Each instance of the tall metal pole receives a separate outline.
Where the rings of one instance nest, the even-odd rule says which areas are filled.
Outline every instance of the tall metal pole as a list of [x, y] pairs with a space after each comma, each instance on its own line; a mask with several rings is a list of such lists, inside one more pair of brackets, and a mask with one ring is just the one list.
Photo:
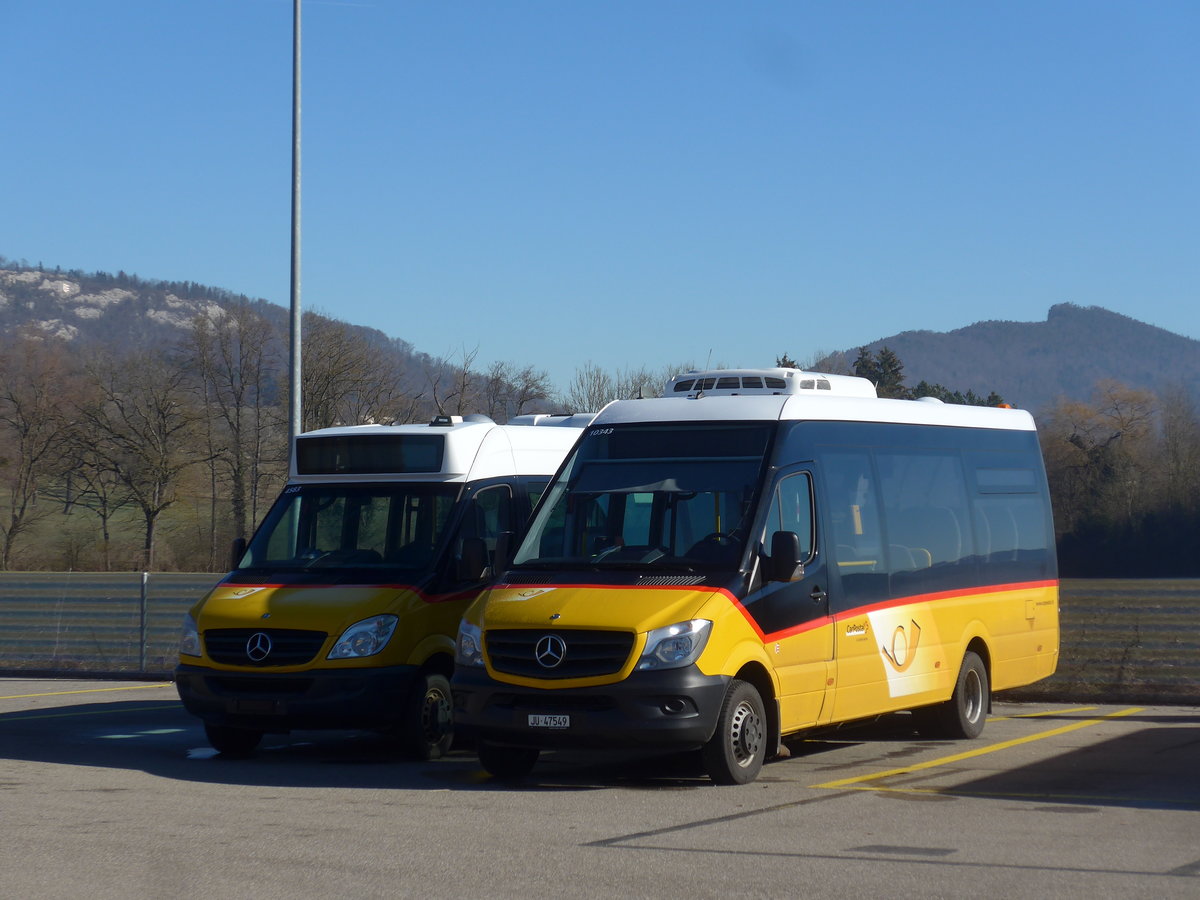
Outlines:
[[290, 401], [289, 424], [289, 455], [294, 447], [294, 439], [301, 431], [302, 414], [301, 261], [301, 0], [293, 0], [293, 73], [291, 251], [290, 328], [290, 368], [289, 389]]

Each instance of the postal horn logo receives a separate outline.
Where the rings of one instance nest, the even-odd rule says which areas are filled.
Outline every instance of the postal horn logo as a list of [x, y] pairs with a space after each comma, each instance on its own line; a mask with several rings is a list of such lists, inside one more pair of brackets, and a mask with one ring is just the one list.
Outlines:
[[881, 651], [897, 672], [904, 672], [912, 665], [921, 636], [921, 628], [914, 620], [910, 620], [911, 628], [911, 634], [905, 630], [905, 626], [899, 625], [893, 630], [890, 647], [885, 645], [881, 646]]

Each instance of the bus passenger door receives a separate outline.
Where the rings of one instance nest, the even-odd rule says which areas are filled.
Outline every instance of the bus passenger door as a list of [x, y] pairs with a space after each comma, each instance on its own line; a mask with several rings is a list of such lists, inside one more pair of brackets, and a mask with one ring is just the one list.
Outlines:
[[[775, 481], [760, 548], [760, 588], [747, 598], [746, 607], [760, 627], [768, 657], [773, 660], [780, 684], [781, 725], [785, 734], [828, 718], [825, 700], [833, 658], [833, 627], [830, 615], [828, 574], [816, 517], [812, 473], [806, 468], [788, 470]], [[779, 561], [771, 558], [776, 533], [793, 533], [798, 537], [800, 569], [782, 573]]]

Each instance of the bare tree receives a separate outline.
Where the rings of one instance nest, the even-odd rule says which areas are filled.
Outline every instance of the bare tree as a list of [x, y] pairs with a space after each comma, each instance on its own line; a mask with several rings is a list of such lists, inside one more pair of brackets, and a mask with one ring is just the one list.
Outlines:
[[461, 352], [461, 363], [456, 363], [445, 357], [426, 373], [433, 401], [438, 413], [444, 415], [463, 415], [477, 411], [486, 401], [486, 390], [481, 392], [479, 383], [482, 379], [474, 373], [473, 366], [478, 353], [478, 347], [468, 351], [465, 346]]
[[567, 409], [580, 412], [597, 412], [613, 400], [660, 396], [666, 377], [645, 368], [633, 369], [621, 369], [611, 373], [604, 370], [589, 360], [576, 373], [560, 403]]
[[[264, 472], [271, 432], [278, 432], [266, 410], [271, 373], [278, 364], [278, 340], [270, 323], [248, 304], [236, 304], [223, 309], [216, 307], [194, 321], [185, 344], [185, 354], [197, 377], [208, 415], [206, 432], [212, 458], [214, 499], [216, 495], [216, 474], [219, 467], [228, 484], [233, 537], [246, 537], [257, 517], [260, 485], [268, 473]], [[278, 446], [273, 456], [279, 460], [285, 455]]]
[[148, 570], [154, 566], [156, 526], [162, 513], [177, 501], [178, 480], [187, 469], [207, 459], [196, 438], [200, 413], [188, 388], [186, 368], [172, 364], [160, 355], [142, 351], [122, 360], [96, 359], [87, 367], [92, 391], [77, 408], [83, 435], [100, 467], [112, 475], [122, 485], [143, 516], [144, 534], [141, 564]]
[[491, 365], [482, 378], [483, 412], [496, 422], [504, 422], [530, 411], [534, 405], [549, 399], [549, 378], [547, 373], [529, 366], [519, 369], [511, 362], [499, 361]]
[[1200, 510], [1200, 418], [1195, 401], [1185, 385], [1168, 386], [1162, 393], [1160, 409], [1161, 435], [1161, 506], [1169, 512], [1195, 513]]
[[1154, 396], [1111, 381], [1098, 383], [1090, 403], [1062, 400], [1044, 412], [1041, 427], [1043, 453], [1053, 495], [1057, 527], [1061, 533], [1076, 530], [1083, 522], [1100, 523], [1120, 521], [1129, 525], [1146, 495], [1147, 474], [1155, 406]]
[[71, 374], [65, 349], [59, 342], [17, 335], [5, 341], [0, 353], [0, 477], [7, 494], [7, 508], [0, 522], [0, 570], [9, 570], [18, 541], [38, 519], [52, 512], [48, 505], [36, 506], [39, 489], [45, 480], [63, 468], [63, 438], [69, 424], [64, 414], [62, 398], [70, 389]]
[[572, 380], [562, 398], [564, 408], [571, 410], [588, 411], [598, 411], [617, 396], [616, 387], [612, 376], [592, 361], [586, 361], [581, 368], [577, 368]]
[[406, 394], [400, 385], [404, 374], [394, 357], [368, 341], [365, 337], [345, 323], [307, 312], [304, 317], [303, 394], [303, 430], [333, 426], [393, 422], [401, 419], [401, 414], [414, 408], [419, 399]]
[[132, 501], [132, 495], [118, 474], [110, 468], [104, 456], [97, 451], [85, 426], [78, 423], [72, 426], [68, 442], [70, 465], [65, 481], [64, 512], [69, 516], [75, 508], [81, 508], [96, 516], [100, 526], [99, 561], [103, 572], [112, 571], [113, 524], [115, 515]]

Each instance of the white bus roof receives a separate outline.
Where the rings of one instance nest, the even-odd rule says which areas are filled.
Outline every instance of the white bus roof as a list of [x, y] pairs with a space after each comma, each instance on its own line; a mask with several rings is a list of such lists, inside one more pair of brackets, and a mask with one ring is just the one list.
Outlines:
[[517, 417], [512, 424], [499, 425], [484, 416], [438, 417], [428, 424], [346, 426], [322, 429], [301, 434], [297, 439], [297, 452], [292, 454], [291, 483], [372, 482], [464, 482], [515, 475], [552, 475], [593, 416], [585, 413], [568, 416]]
[[[1033, 418], [1026, 410], [947, 404], [933, 398], [898, 400], [877, 398], [869, 380], [850, 376], [835, 376], [789, 370], [729, 370], [728, 376], [719, 370], [689, 373], [669, 381], [666, 397], [616, 401], [605, 407], [595, 418], [593, 425], [682, 421], [700, 422], [786, 420], [877, 422], [1014, 430], [1035, 430]], [[785, 380], [789, 387], [781, 389], [745, 387], [746, 376], [765, 378], [769, 375]], [[722, 379], [737, 377], [740, 383], [735, 391], [730, 380], [724, 389], [715, 387]], [[828, 388], [800, 386], [807, 381], [815, 382], [821, 378], [828, 379]], [[693, 390], [697, 381], [712, 379], [714, 387]], [[784, 372], [796, 372], [792, 377], [777, 374]], [[690, 380], [692, 385], [676, 389]]]

